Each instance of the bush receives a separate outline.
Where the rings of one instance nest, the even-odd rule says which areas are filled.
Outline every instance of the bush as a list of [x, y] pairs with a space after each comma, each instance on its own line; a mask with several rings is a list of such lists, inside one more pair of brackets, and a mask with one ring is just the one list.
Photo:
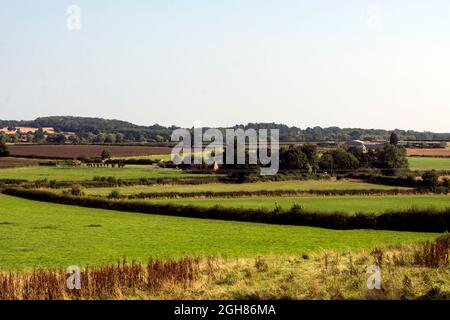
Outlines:
[[6, 157], [10, 155], [10, 153], [7, 147], [5, 142], [4, 141], [0, 141], [0, 157]]
[[103, 150], [101, 154], [102, 161], [103, 160], [109, 159], [113, 156], [112, 155], [111, 151], [107, 150]]
[[429, 188], [432, 189], [433, 189], [439, 186], [439, 176], [435, 170], [430, 170], [432, 171], [427, 171], [422, 174], [422, 181], [424, 186]]
[[70, 189], [70, 190], [65, 192], [65, 194], [68, 194], [73, 196], [80, 197], [85, 195], [85, 191], [84, 193], [82, 186], [78, 184], [74, 184]]
[[119, 190], [115, 189], [116, 190], [112, 190], [110, 194], [108, 196], [109, 199], [117, 199], [121, 198], [121, 194], [120, 194]]

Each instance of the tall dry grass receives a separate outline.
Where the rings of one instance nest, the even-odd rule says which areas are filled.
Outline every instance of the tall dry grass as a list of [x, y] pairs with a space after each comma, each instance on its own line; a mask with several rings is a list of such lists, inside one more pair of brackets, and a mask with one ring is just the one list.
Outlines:
[[66, 284], [69, 274], [59, 271], [35, 270], [30, 273], [0, 273], [0, 300], [52, 300], [75, 299], [114, 299], [123, 298], [141, 291], [146, 292], [156, 291], [167, 285], [173, 285], [186, 287], [199, 276], [199, 258], [185, 258], [180, 260], [163, 262], [152, 259], [145, 264], [123, 261], [113, 265], [86, 268], [80, 271], [81, 288], [69, 290]]

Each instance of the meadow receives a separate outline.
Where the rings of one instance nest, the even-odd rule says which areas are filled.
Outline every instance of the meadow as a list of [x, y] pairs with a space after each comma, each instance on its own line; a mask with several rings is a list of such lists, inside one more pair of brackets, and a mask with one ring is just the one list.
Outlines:
[[413, 207], [426, 208], [430, 207], [441, 208], [445, 208], [450, 207], [450, 195], [385, 195], [383, 196], [313, 196], [291, 197], [261, 197], [239, 198], [206, 198], [161, 199], [143, 200], [154, 203], [167, 203], [183, 205], [208, 206], [214, 206], [218, 204], [225, 207], [241, 208], [264, 208], [273, 209], [278, 206], [288, 209], [295, 204], [303, 206], [306, 210], [324, 212], [331, 212], [338, 211], [350, 213], [382, 213], [388, 210], [405, 210]]
[[180, 170], [174, 169], [165, 169], [153, 166], [145, 165], [126, 165], [126, 168], [96, 167], [85, 167], [57, 166], [53, 167], [47, 166], [36, 166], [0, 169], [0, 179], [16, 179], [33, 181], [46, 179], [60, 181], [75, 181], [92, 180], [95, 176], [104, 177], [108, 177], [112, 176], [118, 179], [160, 178], [174, 178], [186, 176], [186, 174]]
[[187, 256], [202, 256], [215, 255], [229, 257], [255, 257], [261, 255], [299, 255], [326, 250], [335, 250], [342, 251], [350, 249], [357, 251], [382, 246], [416, 243], [434, 239], [438, 234], [389, 231], [363, 230], [348, 230], [342, 231], [307, 227], [274, 225], [150, 215], [86, 208], [33, 201], [8, 196], [0, 195], [0, 270], [29, 270], [37, 267], [63, 270], [71, 265], [87, 266], [114, 263], [122, 259], [146, 262], [149, 257], [165, 259]]
[[121, 188], [93, 188], [85, 189], [85, 192], [90, 195], [98, 195], [105, 196], [109, 194], [114, 190], [119, 190], [120, 194], [125, 195], [130, 195], [142, 193], [188, 192], [211, 192], [262, 191], [290, 190], [297, 191], [320, 190], [369, 190], [373, 189], [380, 190], [403, 189], [409, 189], [402, 187], [396, 187], [384, 185], [368, 183], [354, 180], [339, 180], [331, 179], [329, 180], [303, 180], [273, 181], [235, 184], [214, 183], [197, 185], [178, 185], [174, 184], [156, 185], [140, 186], [142, 185], [119, 187]]
[[448, 158], [426, 157], [408, 157], [408, 161], [410, 165], [410, 169], [413, 170], [422, 170], [420, 171], [427, 170], [450, 170], [450, 157]]

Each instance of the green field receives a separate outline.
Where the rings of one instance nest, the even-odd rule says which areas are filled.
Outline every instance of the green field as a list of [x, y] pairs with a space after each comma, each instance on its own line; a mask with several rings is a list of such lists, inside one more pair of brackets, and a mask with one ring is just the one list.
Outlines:
[[0, 270], [22, 270], [34, 267], [57, 268], [65, 268], [71, 265], [83, 266], [113, 262], [123, 258], [129, 260], [146, 261], [149, 257], [168, 258], [189, 255], [218, 255], [248, 257], [259, 255], [294, 255], [326, 249], [346, 250], [350, 248], [354, 250], [359, 250], [376, 246], [424, 241], [433, 239], [438, 234], [365, 230], [340, 231], [308, 227], [269, 225], [263, 224], [186, 218], [119, 212], [62, 205], [26, 200], [0, 194]]
[[424, 157], [408, 157], [408, 160], [410, 165], [410, 169], [413, 170], [433, 170], [431, 169], [440, 170], [450, 170], [450, 158], [446, 158]]
[[208, 198], [204, 199], [194, 198], [172, 199], [144, 200], [154, 203], [168, 203], [186, 205], [213, 206], [219, 204], [227, 207], [264, 208], [273, 209], [276, 203], [286, 209], [289, 209], [294, 204], [302, 205], [307, 210], [325, 212], [341, 211], [351, 213], [361, 212], [364, 213], [381, 213], [387, 210], [405, 210], [412, 206], [423, 207], [430, 207], [443, 208], [450, 207], [450, 195], [399, 195], [397, 196], [314, 196], [292, 197], [262, 197], [240, 198]]
[[12, 179], [35, 180], [42, 180], [44, 179], [60, 181], [74, 181], [91, 180], [96, 176], [107, 177], [112, 176], [118, 179], [156, 178], [171, 177], [173, 178], [185, 176], [184, 177], [188, 176], [180, 170], [170, 169], [164, 169], [152, 166], [144, 165], [128, 165], [124, 168], [115, 168], [107, 167], [103, 168], [77, 167], [60, 166], [56, 167], [37, 166], [27, 167], [0, 169], [0, 179]]
[[140, 186], [132, 186], [116, 188], [92, 188], [84, 190], [89, 194], [96, 195], [107, 195], [113, 190], [118, 189], [122, 195], [129, 195], [141, 193], [186, 192], [200, 192], [255, 191], [296, 190], [300, 191], [313, 190], [344, 190], [348, 189], [357, 190], [364, 190], [375, 189], [379, 190], [400, 189], [407, 189], [409, 188], [395, 187], [361, 182], [357, 181], [341, 180], [309, 180], [305, 181], [295, 180], [290, 181], [275, 181], [237, 184], [223, 184], [218, 183], [195, 185], [162, 185]]

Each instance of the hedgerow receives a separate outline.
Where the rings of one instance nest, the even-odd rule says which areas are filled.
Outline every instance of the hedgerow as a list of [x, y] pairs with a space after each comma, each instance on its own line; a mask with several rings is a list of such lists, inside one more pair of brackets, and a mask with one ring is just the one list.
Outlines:
[[344, 230], [349, 229], [372, 229], [425, 232], [444, 232], [450, 230], [450, 207], [445, 209], [427, 208], [421, 208], [413, 207], [405, 211], [392, 210], [381, 214], [368, 214], [358, 213], [354, 215], [336, 211], [331, 213], [315, 211], [305, 211], [302, 206], [294, 205], [290, 210], [285, 210], [279, 207], [272, 211], [267, 209], [227, 208], [218, 205], [211, 207], [202, 207], [189, 205], [185, 206], [172, 204], [160, 204], [136, 201], [112, 200], [104, 198], [79, 197], [68, 195], [63, 195], [41, 190], [11, 189], [4, 189], [3, 194], [34, 200], [112, 210], [186, 217], [266, 223], [274, 224], [310, 226]]

